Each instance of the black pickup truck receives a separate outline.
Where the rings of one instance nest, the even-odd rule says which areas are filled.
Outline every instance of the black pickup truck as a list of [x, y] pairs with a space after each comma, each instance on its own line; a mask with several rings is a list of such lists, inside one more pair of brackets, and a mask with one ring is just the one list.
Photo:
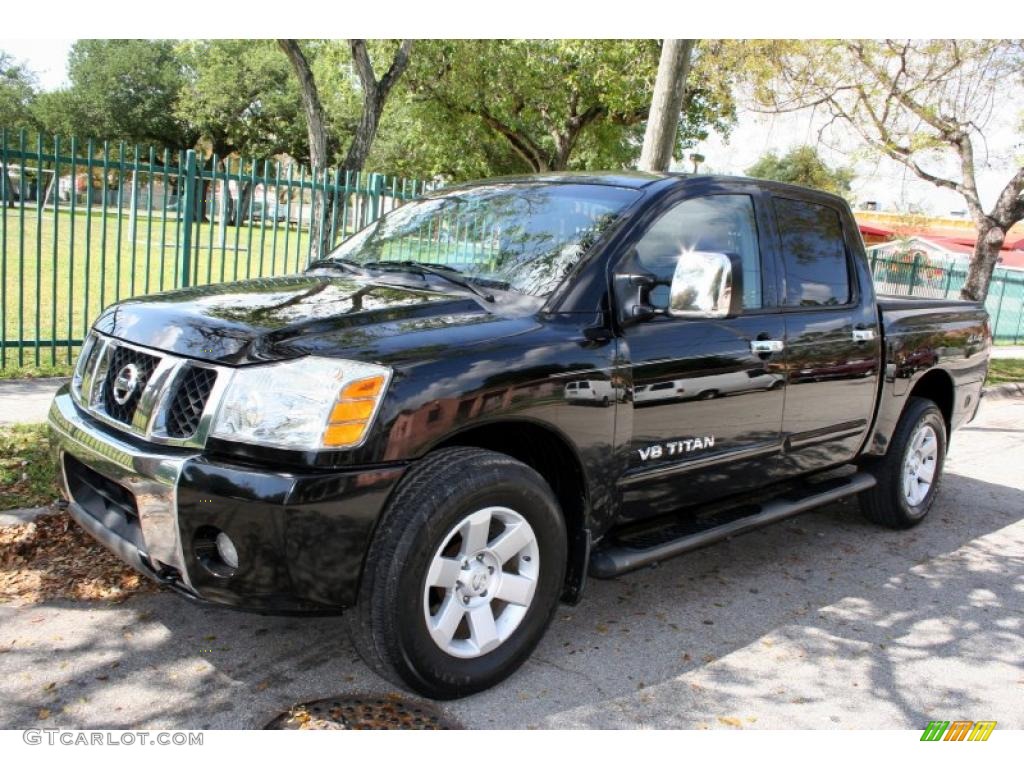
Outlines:
[[619, 173], [523, 177], [452, 187], [402, 206], [353, 236], [302, 274], [173, 291], [114, 304], [97, 319], [71, 382], [58, 393], [48, 416], [71, 514], [90, 533], [139, 570], [190, 599], [262, 612], [346, 612], [355, 644], [367, 662], [392, 681], [435, 698], [456, 697], [484, 689], [509, 675], [531, 654], [561, 601], [578, 600], [587, 576], [612, 577], [844, 497], [858, 495], [868, 519], [901, 529], [920, 523], [934, 501], [951, 433], [977, 412], [991, 343], [987, 314], [972, 302], [876, 298], [861, 238], [844, 200], [807, 189], [737, 178]]

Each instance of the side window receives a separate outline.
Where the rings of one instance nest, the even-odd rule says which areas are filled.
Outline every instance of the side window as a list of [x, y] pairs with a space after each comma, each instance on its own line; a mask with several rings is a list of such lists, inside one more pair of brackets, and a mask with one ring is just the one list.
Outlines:
[[786, 288], [783, 305], [804, 307], [837, 306], [848, 304], [851, 298], [848, 260], [839, 213], [831, 207], [785, 198], [774, 198], [773, 202], [780, 234], [784, 264]]
[[637, 245], [637, 256], [643, 267], [654, 274], [662, 285], [652, 292], [652, 301], [657, 306], [667, 306], [670, 283], [679, 259], [694, 251], [707, 251], [739, 256], [743, 267], [743, 308], [756, 309], [763, 306], [760, 251], [753, 202], [749, 195], [712, 195], [687, 200], [670, 209], [653, 224]]

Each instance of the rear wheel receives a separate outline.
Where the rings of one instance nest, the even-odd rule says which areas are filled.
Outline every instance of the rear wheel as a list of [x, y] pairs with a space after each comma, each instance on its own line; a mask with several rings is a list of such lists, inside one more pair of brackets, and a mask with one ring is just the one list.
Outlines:
[[369, 552], [356, 608], [349, 613], [350, 630], [358, 651], [375, 670], [394, 682], [433, 698], [453, 698], [484, 690], [505, 678], [523, 663], [540, 640], [556, 609], [565, 572], [566, 534], [560, 508], [549, 486], [535, 470], [503, 454], [472, 448], [455, 448], [438, 451], [413, 468], [401, 483], [384, 514]]
[[944, 464], [947, 444], [946, 426], [942, 414], [932, 401], [915, 397], [910, 400], [898, 424], [886, 455], [866, 468], [874, 474], [878, 482], [875, 487], [861, 494], [861, 509], [868, 519], [884, 526], [899, 529], [912, 527], [923, 520], [934, 502]]

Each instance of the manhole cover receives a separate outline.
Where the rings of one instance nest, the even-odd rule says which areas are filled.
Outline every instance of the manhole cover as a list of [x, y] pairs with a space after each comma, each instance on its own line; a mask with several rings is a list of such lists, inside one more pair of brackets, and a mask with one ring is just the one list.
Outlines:
[[461, 728], [437, 708], [427, 702], [407, 700], [395, 693], [383, 696], [349, 696], [324, 699], [297, 705], [274, 719], [265, 727], [269, 730], [441, 730]]

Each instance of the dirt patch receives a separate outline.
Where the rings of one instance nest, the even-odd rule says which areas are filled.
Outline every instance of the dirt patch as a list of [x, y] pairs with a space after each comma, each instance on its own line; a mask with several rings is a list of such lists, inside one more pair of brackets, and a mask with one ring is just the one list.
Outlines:
[[90, 537], [64, 512], [55, 510], [38, 518], [31, 523], [0, 527], [0, 602], [37, 603], [55, 599], [121, 601], [132, 593], [156, 591], [157, 587], [114, 556]]

